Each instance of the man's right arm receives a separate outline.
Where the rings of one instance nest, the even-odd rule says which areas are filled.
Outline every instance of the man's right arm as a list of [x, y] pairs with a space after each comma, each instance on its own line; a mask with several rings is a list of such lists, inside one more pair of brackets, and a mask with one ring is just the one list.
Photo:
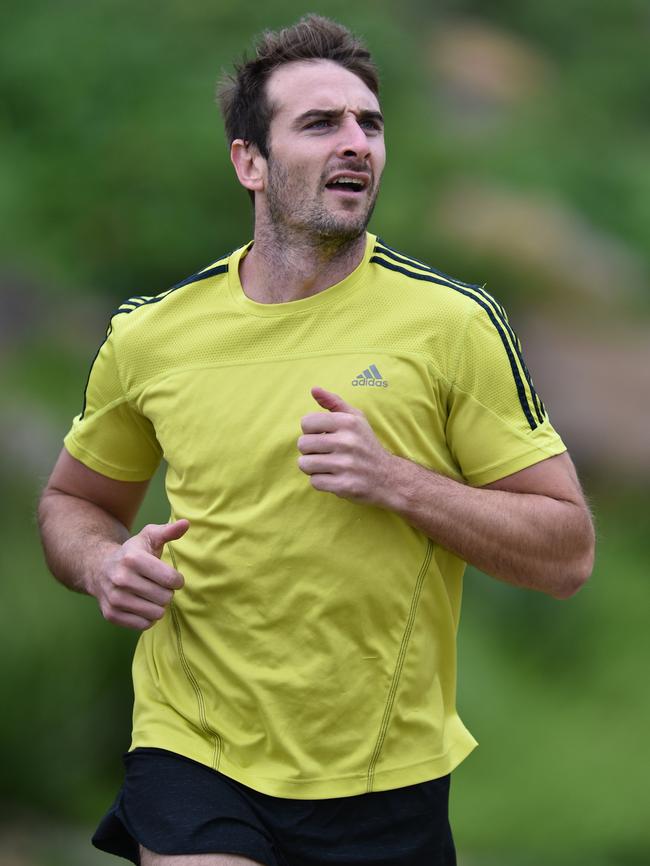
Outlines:
[[63, 449], [40, 500], [38, 511], [39, 526], [47, 563], [54, 576], [68, 588], [96, 597], [104, 618], [116, 624], [141, 630], [149, 627], [163, 616], [175, 590], [183, 586], [183, 577], [160, 558], [164, 545], [183, 536], [189, 527], [187, 519], [168, 524], [146, 526], [136, 535], [130, 536], [130, 529], [146, 492], [148, 482], [130, 482], [114, 480], [87, 467]]

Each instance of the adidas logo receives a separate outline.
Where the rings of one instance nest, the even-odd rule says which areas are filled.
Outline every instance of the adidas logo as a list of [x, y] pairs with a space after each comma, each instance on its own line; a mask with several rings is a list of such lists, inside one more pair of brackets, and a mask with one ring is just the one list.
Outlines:
[[353, 379], [351, 384], [356, 387], [388, 387], [389, 383], [381, 375], [376, 365], [372, 364], [361, 373], [357, 375], [355, 379]]

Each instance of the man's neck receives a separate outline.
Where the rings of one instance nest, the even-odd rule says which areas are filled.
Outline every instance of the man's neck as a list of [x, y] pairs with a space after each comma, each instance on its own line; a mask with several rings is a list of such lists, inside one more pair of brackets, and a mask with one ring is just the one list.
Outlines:
[[278, 303], [299, 300], [316, 294], [342, 281], [361, 263], [365, 252], [366, 242], [365, 232], [351, 241], [324, 244], [321, 239], [311, 239], [305, 236], [279, 237], [273, 226], [256, 226], [253, 247], [240, 263], [239, 274], [243, 290], [247, 297], [260, 303]]

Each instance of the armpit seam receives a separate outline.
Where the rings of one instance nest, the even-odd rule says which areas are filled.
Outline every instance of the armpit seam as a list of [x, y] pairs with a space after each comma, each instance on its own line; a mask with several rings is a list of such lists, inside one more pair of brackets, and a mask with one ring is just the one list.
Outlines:
[[458, 340], [458, 349], [456, 357], [454, 369], [450, 376], [450, 390], [456, 386], [456, 381], [464, 344], [473, 316], [477, 314], [477, 308], [474, 306], [470, 306], [468, 310], [462, 333]]
[[[507, 419], [495, 411], [491, 407], [486, 405], [471, 392], [460, 387], [453, 382], [450, 390], [454, 390], [466, 396], [497, 420], [508, 428], [512, 432], [524, 441], [528, 442], [531, 441], [529, 435], [514, 425]], [[542, 423], [536, 429], [541, 429], [548, 420], [547, 416]], [[530, 433], [536, 432], [531, 429]]]

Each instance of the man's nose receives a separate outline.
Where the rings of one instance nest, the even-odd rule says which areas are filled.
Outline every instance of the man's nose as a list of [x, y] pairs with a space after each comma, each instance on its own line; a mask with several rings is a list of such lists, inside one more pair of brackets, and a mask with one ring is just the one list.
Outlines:
[[360, 125], [356, 117], [352, 116], [348, 116], [341, 127], [341, 132], [337, 148], [337, 155], [342, 156], [362, 158], [367, 158], [370, 154], [370, 149], [367, 135], [365, 131]]

